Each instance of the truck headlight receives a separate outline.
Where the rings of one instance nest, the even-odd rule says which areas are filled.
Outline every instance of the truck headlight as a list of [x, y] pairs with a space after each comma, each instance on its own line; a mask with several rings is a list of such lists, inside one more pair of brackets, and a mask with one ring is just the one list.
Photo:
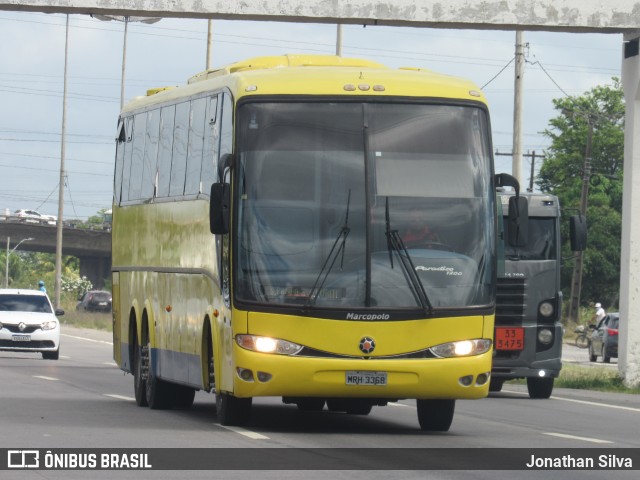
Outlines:
[[539, 306], [539, 312], [542, 316], [546, 317], [550, 317], [553, 315], [554, 311], [554, 307], [552, 303], [548, 302], [542, 302]]
[[546, 328], [544, 328], [538, 331], [538, 341], [543, 344], [546, 345], [552, 343], [553, 339], [553, 332]]

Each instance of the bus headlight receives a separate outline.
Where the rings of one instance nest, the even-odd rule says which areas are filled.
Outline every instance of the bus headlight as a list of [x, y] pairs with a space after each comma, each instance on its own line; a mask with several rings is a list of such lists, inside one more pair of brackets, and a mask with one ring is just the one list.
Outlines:
[[272, 353], [284, 355], [294, 355], [298, 353], [302, 350], [303, 346], [284, 340], [267, 337], [242, 334], [236, 336], [236, 341], [239, 346], [245, 349], [262, 353]]
[[554, 311], [554, 306], [549, 302], [542, 302], [539, 306], [539, 312], [542, 316], [546, 317], [550, 317], [553, 315]]
[[546, 328], [539, 330], [538, 335], [538, 341], [542, 344], [546, 345], [550, 344], [553, 340], [553, 332], [550, 330]]
[[434, 346], [429, 349], [435, 356], [442, 358], [448, 358], [479, 355], [487, 352], [491, 348], [492, 342], [490, 339], [473, 339], [447, 343]]

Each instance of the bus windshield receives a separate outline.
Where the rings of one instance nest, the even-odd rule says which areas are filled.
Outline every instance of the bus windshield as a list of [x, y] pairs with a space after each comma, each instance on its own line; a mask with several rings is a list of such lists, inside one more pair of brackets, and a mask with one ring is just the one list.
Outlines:
[[[556, 218], [530, 217], [528, 224], [528, 235], [526, 247], [514, 247], [505, 242], [505, 258], [511, 260], [557, 260], [556, 233]], [[508, 222], [504, 221], [505, 238], [508, 238]]]
[[278, 307], [359, 308], [415, 310], [485, 306], [492, 302], [494, 199], [491, 189], [491, 153], [486, 112], [477, 106], [409, 103], [307, 102], [249, 102], [239, 105], [235, 185], [236, 225], [234, 232], [235, 298], [239, 301]]

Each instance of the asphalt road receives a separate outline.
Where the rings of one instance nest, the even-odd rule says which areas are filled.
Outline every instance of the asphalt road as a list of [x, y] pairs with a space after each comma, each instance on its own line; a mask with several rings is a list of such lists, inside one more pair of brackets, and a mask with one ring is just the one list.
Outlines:
[[[137, 407], [133, 397], [133, 377], [120, 371], [112, 361], [111, 333], [65, 327], [63, 331], [60, 361], [44, 361], [39, 354], [17, 354], [0, 351], [0, 448], [12, 449], [81, 448], [294, 448], [302, 449], [333, 448], [476, 448], [639, 449], [640, 396], [556, 389], [550, 400], [530, 400], [524, 386], [506, 384], [502, 391], [482, 400], [457, 402], [455, 417], [450, 432], [425, 434], [419, 430], [414, 401], [408, 400], [384, 407], [375, 407], [369, 417], [330, 412], [303, 412], [274, 398], [255, 399], [251, 421], [243, 428], [224, 428], [216, 422], [213, 396], [198, 391], [193, 409], [161, 411]], [[472, 471], [352, 471], [306, 472], [304, 478], [506, 478], [547, 478], [549, 472]], [[127, 472], [117, 471], [91, 471], [39, 471], [0, 471], [1, 479], [142, 478], [184, 478], [180, 472], [168, 471]], [[637, 478], [637, 471], [591, 471], [554, 471], [556, 478]], [[236, 471], [214, 472], [193, 471], [187, 478], [245, 478], [246, 472]], [[299, 479], [299, 471], [260, 472], [260, 478]], [[564, 348], [568, 359], [583, 355], [588, 363], [586, 350]], [[329, 452], [327, 465], [333, 461]]]

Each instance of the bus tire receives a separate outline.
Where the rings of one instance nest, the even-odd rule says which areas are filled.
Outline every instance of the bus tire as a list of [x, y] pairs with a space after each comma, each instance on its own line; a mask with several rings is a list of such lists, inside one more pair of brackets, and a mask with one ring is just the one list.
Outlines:
[[224, 426], [233, 426], [244, 425], [248, 420], [250, 415], [252, 403], [252, 398], [239, 398], [224, 392], [216, 393], [216, 413], [219, 423]]
[[312, 397], [308, 398], [304, 398], [297, 400], [296, 404], [299, 410], [304, 411], [319, 411], [323, 410], [325, 403], [325, 399], [321, 398], [315, 398]]
[[149, 342], [146, 347], [147, 351], [146, 354], [148, 357], [148, 371], [146, 383], [146, 398], [150, 409], [166, 409], [172, 407], [172, 398], [170, 389], [170, 385], [156, 377], [153, 371], [152, 364], [153, 366], [151, 345]]
[[504, 381], [504, 379], [499, 378], [491, 377], [489, 387], [489, 392], [500, 392], [502, 389]]
[[362, 415], [367, 416], [371, 411], [373, 406], [370, 401], [363, 399], [353, 399], [347, 402], [346, 414], [357, 415]]
[[132, 361], [134, 380], [134, 391], [136, 403], [139, 406], [144, 407], [148, 406], [146, 394], [146, 380], [143, 376], [144, 364], [144, 360], [142, 357], [141, 347], [135, 338], [133, 349], [133, 363]]
[[453, 419], [455, 408], [455, 400], [445, 399], [430, 399], [432, 400], [416, 399], [418, 418], [421, 430], [426, 431], [448, 431], [451, 425]]
[[545, 378], [527, 377], [527, 385], [530, 398], [535, 399], [548, 399], [551, 395], [553, 389], [554, 383], [554, 378], [549, 377]]
[[185, 409], [190, 409], [193, 404], [196, 390], [193, 388], [181, 385], [174, 385], [176, 384], [170, 386], [171, 394], [171, 403], [174, 408]]

